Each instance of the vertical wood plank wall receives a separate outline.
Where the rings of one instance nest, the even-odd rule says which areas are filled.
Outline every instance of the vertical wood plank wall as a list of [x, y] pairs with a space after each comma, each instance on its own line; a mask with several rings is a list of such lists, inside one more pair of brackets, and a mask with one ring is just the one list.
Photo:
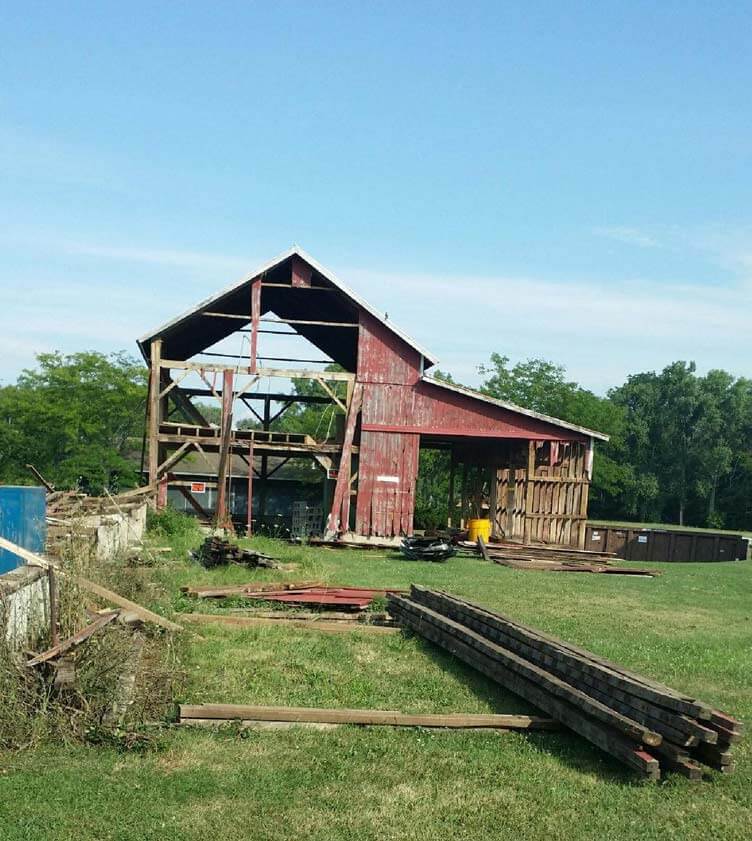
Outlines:
[[509, 540], [584, 548], [589, 482], [586, 467], [587, 445], [579, 442], [563, 442], [559, 445], [562, 455], [554, 464], [538, 462], [533, 453], [528, 468], [517, 469], [501, 468], [497, 470], [497, 486], [494, 531]]

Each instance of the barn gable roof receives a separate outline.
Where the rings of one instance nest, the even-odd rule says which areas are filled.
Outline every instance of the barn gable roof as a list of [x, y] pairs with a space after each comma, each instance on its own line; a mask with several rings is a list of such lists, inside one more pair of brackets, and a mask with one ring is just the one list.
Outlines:
[[[155, 338], [175, 335], [193, 330], [205, 312], [210, 311], [223, 302], [236, 300], [242, 295], [242, 299], [249, 302], [251, 297], [242, 294], [254, 279], [262, 275], [271, 273], [296, 256], [309, 265], [317, 275], [341, 293], [350, 304], [369, 313], [420, 355], [423, 359], [423, 368], [429, 368], [438, 362], [434, 355], [418, 344], [415, 340], [389, 320], [385, 314], [378, 311], [344, 283], [330, 270], [320, 264], [310, 255], [298, 246], [294, 246], [283, 253], [261, 265], [230, 286], [205, 299], [189, 310], [142, 336], [137, 341], [144, 358], [148, 361], [150, 343]], [[193, 350], [194, 345], [186, 345], [182, 354], [176, 353], [173, 357], [190, 356], [222, 338], [238, 327], [237, 322], [226, 326], [226, 331], [215, 322], [214, 329], [208, 333], [211, 341]], [[318, 346], [323, 336], [321, 330], [302, 328], [297, 331]]]
[[[211, 317], [206, 314], [216, 309], [250, 318], [250, 283], [261, 275], [274, 278], [294, 257], [304, 261], [317, 276], [318, 281], [341, 293], [339, 310], [335, 309], [334, 320], [348, 321], [348, 314], [360, 310], [367, 312], [421, 357], [423, 370], [436, 364], [438, 359], [347, 286], [331, 271], [323, 266], [301, 248], [295, 246], [261, 265], [230, 286], [205, 299], [189, 310], [140, 337], [137, 343], [147, 363], [151, 342], [158, 337], [166, 340], [168, 359], [186, 359], [202, 351], [234, 332], [238, 327], [239, 321]], [[441, 388], [562, 428], [604, 441], [609, 440], [609, 436], [505, 401], [495, 399], [476, 391], [422, 374], [422, 381]], [[350, 331], [330, 330], [324, 327], [308, 326], [304, 322], [296, 326], [296, 331], [348, 369], [355, 370], [355, 358], [353, 346], [348, 346], [341, 334]], [[293, 306], [292, 312], [283, 317], [302, 319], [311, 318], [304, 311], [296, 313]], [[268, 289], [272, 301], [269, 311], [275, 311], [275, 289]], [[341, 335], [332, 337], [332, 333]]]

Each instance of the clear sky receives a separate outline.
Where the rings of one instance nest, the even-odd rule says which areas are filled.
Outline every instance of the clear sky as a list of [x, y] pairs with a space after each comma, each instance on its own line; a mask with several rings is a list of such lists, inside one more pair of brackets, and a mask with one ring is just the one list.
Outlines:
[[752, 4], [748, 2], [526, 3], [181, 2], [3, 3], [0, 30], [0, 384], [9, 382], [43, 350], [135, 350], [135, 338], [297, 242], [441, 359], [440, 365], [471, 385], [479, 382], [475, 367], [495, 351], [519, 359], [541, 355], [566, 365], [572, 377], [600, 393], [638, 370], [658, 369], [674, 359], [696, 359], [701, 372], [715, 366], [752, 376], [749, 334], [752, 281]]

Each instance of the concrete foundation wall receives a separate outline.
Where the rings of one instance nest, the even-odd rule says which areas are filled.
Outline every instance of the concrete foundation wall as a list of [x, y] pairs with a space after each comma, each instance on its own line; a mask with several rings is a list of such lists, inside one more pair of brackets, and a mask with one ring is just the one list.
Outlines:
[[98, 561], [106, 561], [112, 559], [130, 546], [141, 541], [145, 532], [146, 524], [147, 502], [139, 506], [131, 508], [121, 514], [90, 515], [84, 518], [82, 525], [86, 527], [96, 529], [95, 544], [95, 556]]
[[49, 579], [46, 571], [38, 567], [23, 566], [0, 576], [0, 628], [5, 637], [5, 643], [11, 652], [18, 652], [26, 648], [33, 648], [38, 639], [49, 634], [50, 613], [49, 592]]

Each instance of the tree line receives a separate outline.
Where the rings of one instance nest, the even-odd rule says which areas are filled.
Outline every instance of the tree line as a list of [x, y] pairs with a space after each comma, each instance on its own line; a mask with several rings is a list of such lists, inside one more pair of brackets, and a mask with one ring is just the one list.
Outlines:
[[[602, 397], [568, 379], [564, 367], [539, 358], [513, 364], [504, 356], [495, 353], [480, 369], [483, 393], [610, 435], [609, 443], [598, 442], [591, 493], [590, 515], [594, 518], [655, 522], [746, 530], [752, 526], [752, 381], [715, 369], [700, 377], [693, 362], [674, 362], [659, 372], [636, 373]], [[27, 464], [33, 464], [57, 487], [79, 487], [97, 493], [101, 488], [120, 489], [135, 486], [139, 481], [145, 417], [147, 372], [143, 365], [124, 352], [109, 354], [84, 352], [67, 355], [56, 353], [39, 354], [36, 367], [22, 372], [15, 383], [0, 388], [0, 483], [33, 483]], [[277, 428], [308, 433], [320, 438], [333, 432], [333, 412], [315, 404], [292, 407], [281, 417]], [[422, 456], [418, 508], [446, 505], [439, 497], [445, 484], [442, 460], [427, 453]], [[293, 384], [299, 393], [307, 393], [313, 385], [304, 379]], [[218, 411], [205, 407], [211, 421]]]

